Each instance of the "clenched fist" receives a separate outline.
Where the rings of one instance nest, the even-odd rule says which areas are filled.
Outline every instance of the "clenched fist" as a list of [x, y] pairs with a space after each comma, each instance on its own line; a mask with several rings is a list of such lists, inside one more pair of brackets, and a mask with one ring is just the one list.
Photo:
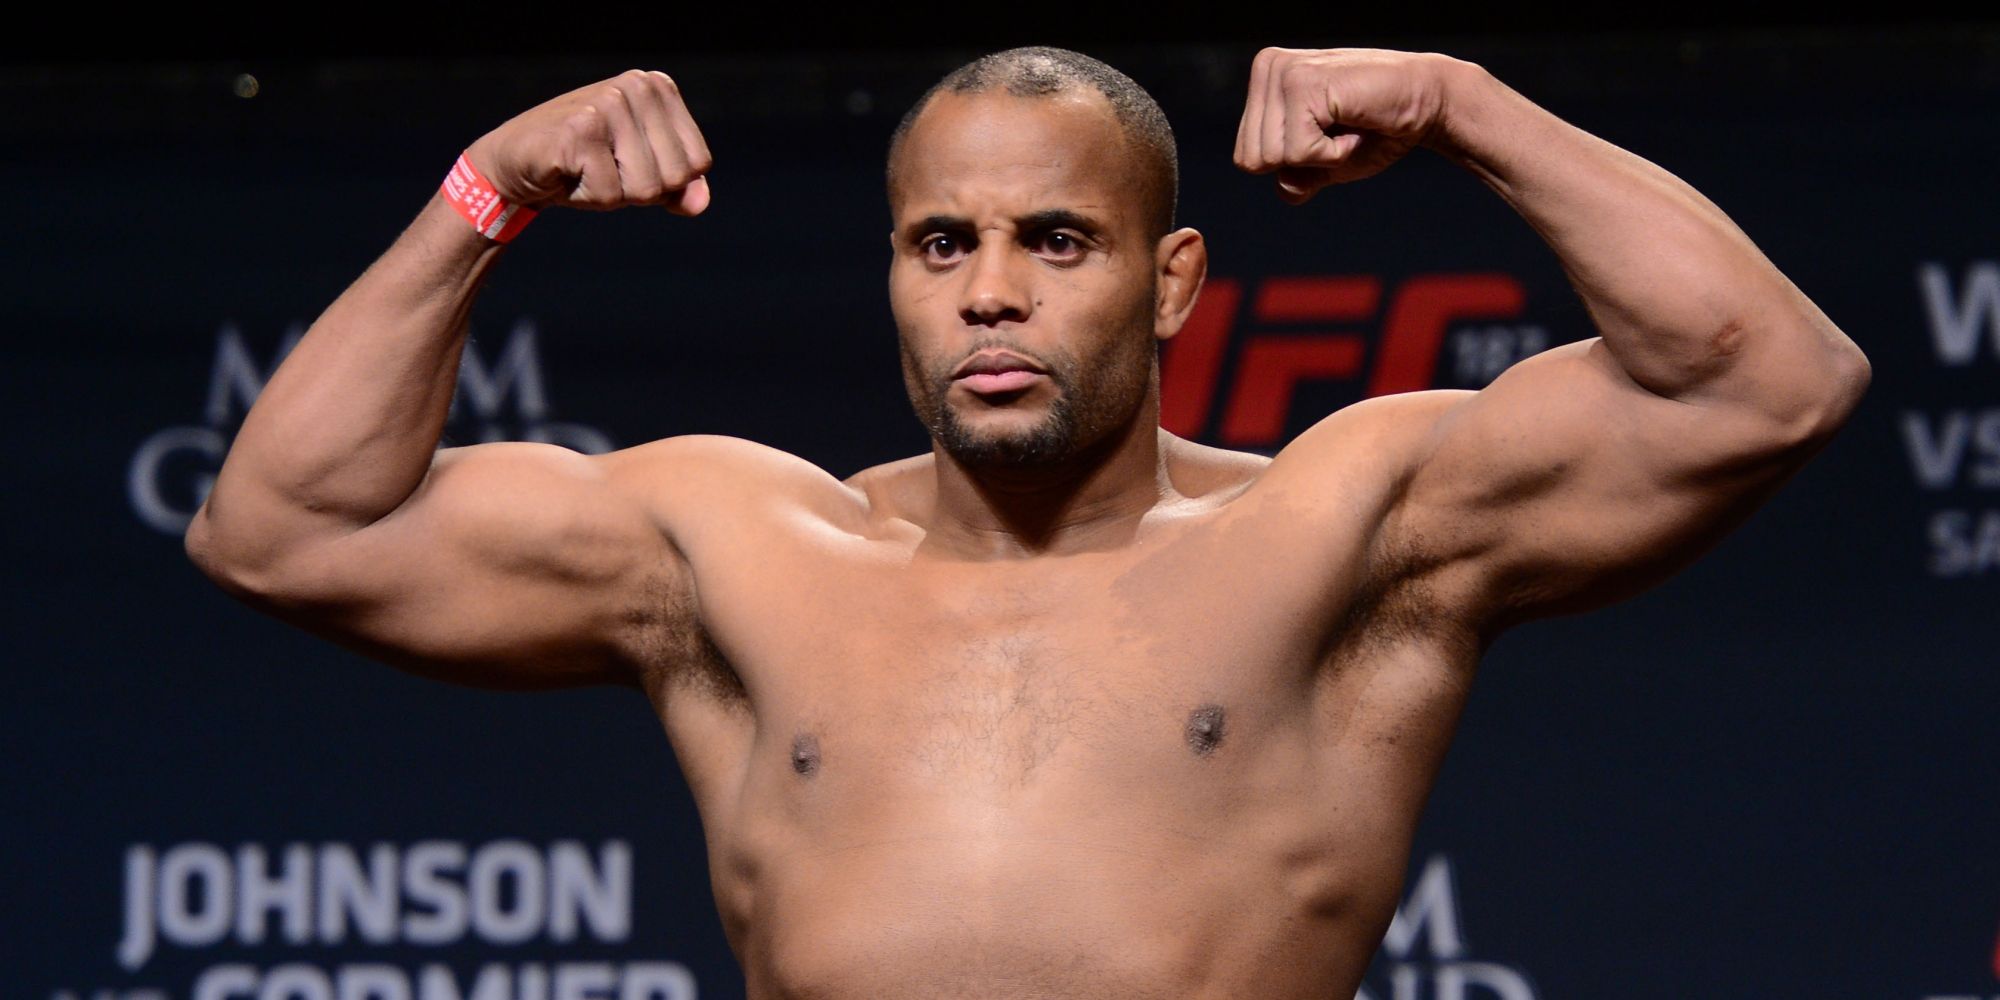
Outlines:
[[1445, 56], [1370, 49], [1302, 50], [1266, 47], [1254, 58], [1246, 105], [1235, 146], [1234, 162], [1254, 175], [1275, 172], [1280, 196], [1289, 203], [1301, 204], [1324, 186], [1361, 179], [1381, 171], [1425, 139], [1439, 125], [1445, 106], [1446, 73], [1457, 61]]
[[712, 162], [708, 147], [690, 115], [673, 80], [663, 72], [634, 70], [565, 94], [518, 115], [476, 141], [466, 152], [473, 164], [505, 199], [538, 208], [554, 204], [605, 211], [632, 205], [660, 205], [677, 214], [692, 216], [704, 210], [711, 199], [706, 176]]

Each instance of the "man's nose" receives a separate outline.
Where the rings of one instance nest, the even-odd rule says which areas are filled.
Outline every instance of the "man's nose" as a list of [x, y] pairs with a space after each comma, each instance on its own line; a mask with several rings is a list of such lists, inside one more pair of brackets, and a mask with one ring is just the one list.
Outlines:
[[1005, 321], [1024, 322], [1032, 310], [1032, 298], [1028, 275], [1022, 266], [1028, 262], [1017, 259], [1024, 255], [1009, 252], [1011, 248], [993, 241], [974, 252], [967, 263], [960, 307], [961, 318], [968, 324], [992, 326]]

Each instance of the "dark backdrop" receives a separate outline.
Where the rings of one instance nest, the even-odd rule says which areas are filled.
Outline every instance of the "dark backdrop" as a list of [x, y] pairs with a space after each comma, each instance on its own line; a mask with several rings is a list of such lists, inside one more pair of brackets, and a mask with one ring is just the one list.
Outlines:
[[[742, 995], [709, 895], [699, 825], [659, 727], [640, 699], [609, 690], [513, 696], [448, 688], [375, 665], [236, 605], [185, 561], [177, 532], [280, 350], [399, 232], [472, 138], [537, 101], [640, 63], [674, 73], [716, 153], [714, 206], [702, 218], [550, 211], [510, 250], [472, 315], [473, 383], [462, 382], [452, 442], [528, 436], [594, 451], [692, 431], [739, 435], [798, 453], [838, 475], [926, 448], [902, 394], [886, 297], [881, 153], [893, 122], [929, 81], [988, 46], [703, 51], [596, 43], [564, 56], [475, 44], [441, 54], [342, 57], [313, 46], [261, 58], [194, 46], [187, 59], [20, 57], [5, 67], [0, 179], [14, 236], [0, 279], [6, 320], [0, 391], [15, 482], [5, 493], [10, 696], [0, 710], [4, 995], [298, 996], [457, 996], [489, 965], [492, 997], [534, 996], [540, 979], [677, 996], [676, 962], [708, 998]], [[1614, 996], [2000, 996], [1996, 619], [2000, 559], [2000, 31], [1989, 25], [1731, 25], [1725, 29], [1368, 37], [1473, 58], [1560, 116], [1669, 168], [1719, 203], [1874, 361], [1871, 395], [1824, 455], [1710, 556], [1663, 587], [1613, 609], [1509, 633], [1489, 655], [1418, 836], [1404, 921], [1366, 985], [1372, 998]], [[1179, 132], [1184, 220], [1209, 238], [1213, 283], [1203, 309], [1216, 367], [1167, 355], [1208, 398], [1168, 400], [1183, 428], [1208, 440], [1265, 452], [1369, 389], [1396, 298], [1459, 288], [1471, 304], [1432, 323], [1441, 338], [1424, 385], [1479, 386], [1521, 353], [1592, 334], [1551, 253], [1495, 196], [1433, 156], [1290, 210], [1228, 160], [1253, 45], [1182, 38], [1140, 46], [1089, 36], [1088, 48], [1152, 88]], [[1355, 371], [1299, 382], [1273, 430], [1232, 409], [1274, 385], [1244, 373], [1243, 347], [1261, 337], [1338, 335], [1367, 345]], [[1297, 321], [1259, 314], [1259, 289], [1345, 278], [1380, 282], [1381, 301], [1362, 314]], [[394, 892], [394, 926], [368, 940], [354, 905], [325, 916], [332, 867], [385, 850]], [[553, 888], [579, 859], [607, 914], [565, 936]], [[132, 904], [177, 926], [180, 939], [120, 950]], [[447, 889], [423, 888], [418, 857]]]

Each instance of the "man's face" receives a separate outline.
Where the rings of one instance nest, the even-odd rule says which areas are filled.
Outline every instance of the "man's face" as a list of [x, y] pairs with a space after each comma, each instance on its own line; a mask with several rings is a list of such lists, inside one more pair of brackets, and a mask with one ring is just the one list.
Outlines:
[[1133, 419], [1151, 386], [1156, 281], [1153, 242], [1146, 237], [1139, 177], [1105, 98], [1089, 89], [1045, 97], [1019, 98], [1000, 93], [936, 96], [905, 137], [892, 197], [894, 220], [890, 299], [899, 332], [906, 387], [919, 417], [948, 452], [970, 467], [1059, 463]]

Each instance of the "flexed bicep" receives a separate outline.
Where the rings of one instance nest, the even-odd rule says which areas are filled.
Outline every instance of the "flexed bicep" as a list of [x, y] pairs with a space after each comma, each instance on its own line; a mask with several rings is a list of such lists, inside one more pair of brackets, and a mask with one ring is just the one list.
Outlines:
[[[1562, 121], [1473, 64], [1443, 57], [1351, 50], [1269, 50], [1259, 56], [1237, 145], [1239, 166], [1257, 172], [1281, 170], [1281, 190], [1302, 201], [1312, 185], [1283, 184], [1283, 170], [1316, 184], [1362, 177], [1413, 142], [1436, 151], [1479, 177], [1547, 241], [1602, 336], [1549, 350], [1512, 368], [1480, 392], [1435, 391], [1366, 412], [1387, 414], [1424, 432], [1391, 435], [1393, 485], [1368, 551], [1391, 554], [1370, 564], [1371, 579], [1422, 575], [1456, 596], [1446, 602], [1487, 624], [1581, 609], [1629, 596], [1689, 562], [1741, 521], [1830, 439], [1848, 417], [1870, 380], [1861, 351], [1714, 204], [1668, 170]], [[1339, 453], [1301, 437], [1295, 467], [1326, 462], [1325, 453]], [[1336, 441], [1359, 416], [1330, 420], [1316, 436]]]
[[231, 592], [281, 618], [384, 662], [430, 677], [484, 687], [521, 688], [636, 682], [639, 652], [678, 592], [688, 588], [687, 572], [644, 495], [646, 482], [658, 476], [659, 443], [605, 455], [583, 455], [554, 445], [502, 442], [439, 450], [420, 488], [393, 513], [359, 530], [300, 549], [263, 578], [236, 580]]
[[1825, 443], [1825, 436], [1795, 433], [1749, 408], [1683, 401], [1658, 395], [1633, 382], [1597, 337], [1547, 350], [1512, 367], [1484, 389], [1443, 410], [1416, 455], [1407, 488], [1390, 520], [1392, 531], [1425, 540], [1445, 562], [1469, 571], [1475, 615], [1499, 624], [1603, 606], [1648, 588], [1705, 553], [1781, 486]]

